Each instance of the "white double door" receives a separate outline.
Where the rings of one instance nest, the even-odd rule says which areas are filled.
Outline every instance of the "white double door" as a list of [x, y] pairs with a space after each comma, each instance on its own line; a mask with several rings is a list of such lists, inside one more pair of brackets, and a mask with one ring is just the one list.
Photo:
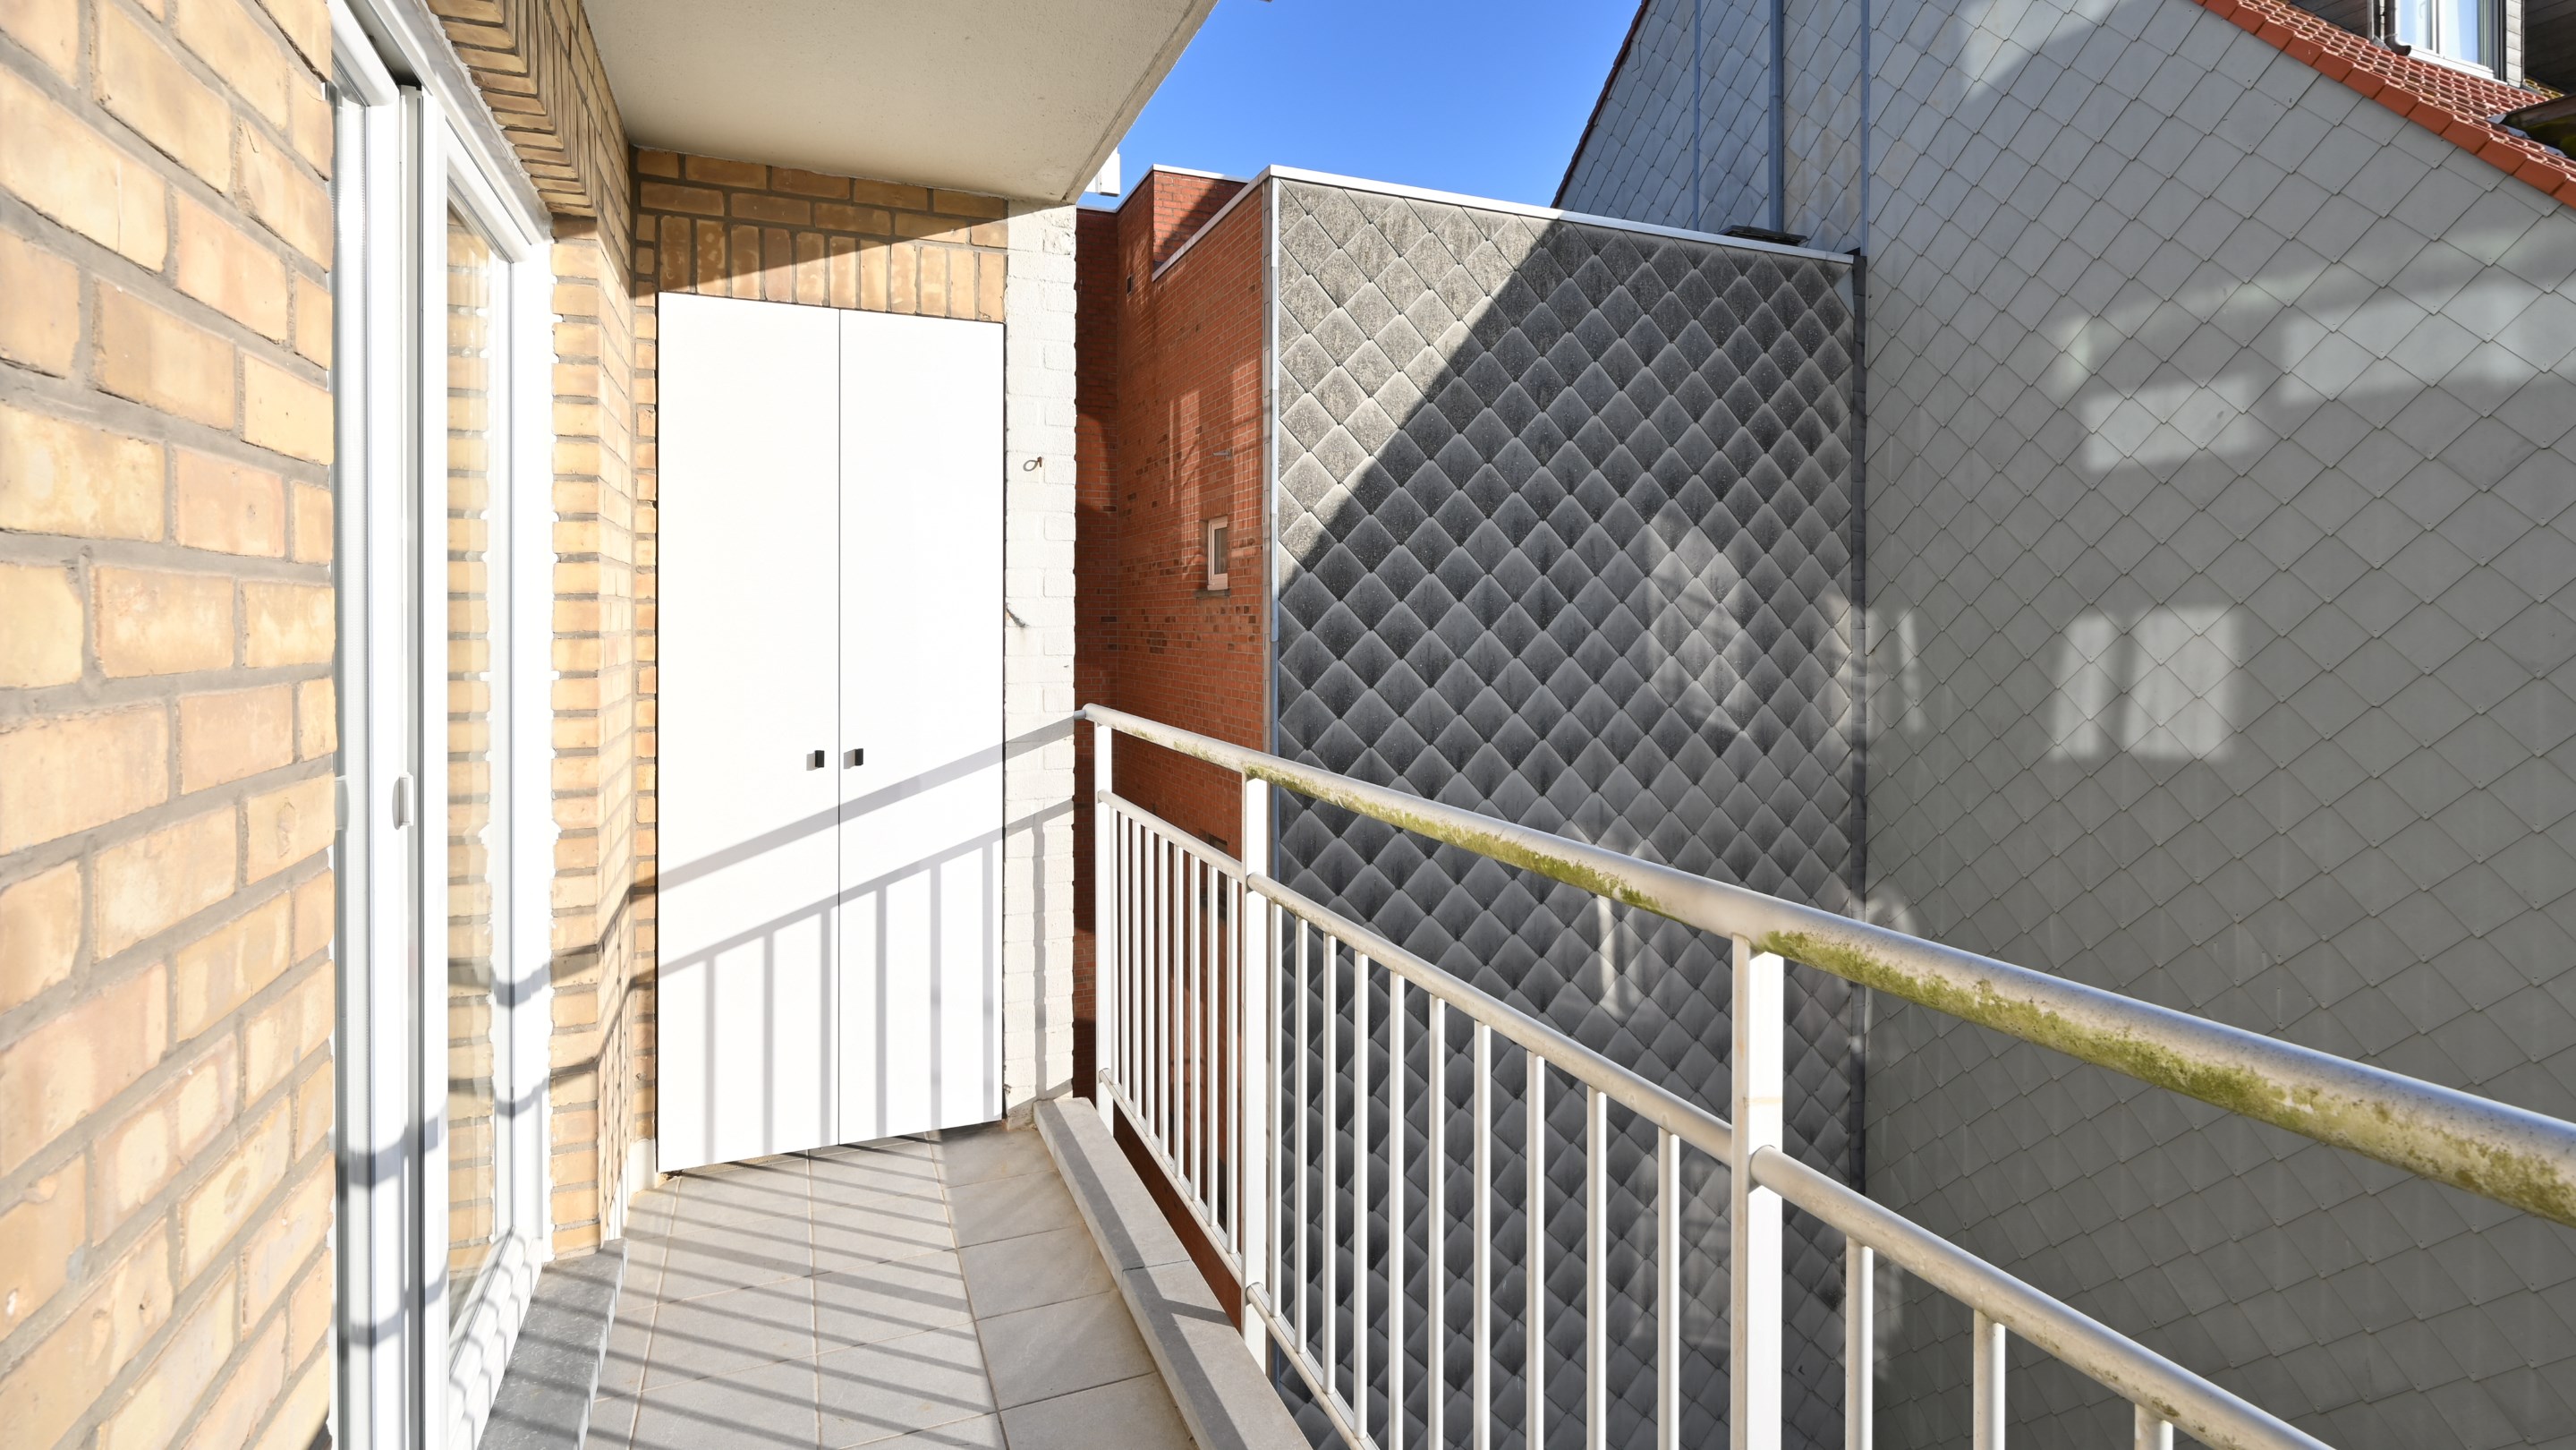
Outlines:
[[1002, 327], [992, 324], [668, 294], [659, 300], [658, 1153], [663, 1171], [996, 1119], [1001, 1113], [1003, 505]]

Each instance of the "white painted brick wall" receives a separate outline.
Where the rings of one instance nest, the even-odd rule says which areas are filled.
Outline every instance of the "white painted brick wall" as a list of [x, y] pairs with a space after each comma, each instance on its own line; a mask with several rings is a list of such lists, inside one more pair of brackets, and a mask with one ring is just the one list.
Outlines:
[[1006, 718], [1004, 900], [1004, 1071], [1010, 1116], [1024, 1120], [1034, 1099], [1068, 1091], [1072, 1075], [1073, 672], [1075, 287], [1073, 207], [1020, 210], [1009, 219], [1009, 263], [1005, 297], [1006, 453], [1009, 461], [1005, 595], [1011, 614], [1005, 681]]

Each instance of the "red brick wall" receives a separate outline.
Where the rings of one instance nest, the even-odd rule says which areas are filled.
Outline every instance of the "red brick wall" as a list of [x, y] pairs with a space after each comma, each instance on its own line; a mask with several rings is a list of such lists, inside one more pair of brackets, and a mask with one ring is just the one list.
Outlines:
[[[1116, 213], [1086, 212], [1078, 235], [1077, 696], [1245, 745], [1266, 744], [1265, 632], [1268, 598], [1262, 501], [1263, 207], [1248, 199], [1158, 279], [1151, 274], [1219, 210], [1243, 183], [1151, 171]], [[1241, 851], [1239, 776], [1130, 740], [1121, 744], [1115, 775], [1118, 793], [1232, 853]], [[1077, 783], [1077, 1084], [1090, 1081], [1089, 748], [1085, 739]], [[1203, 525], [1215, 517], [1231, 521], [1227, 590], [1208, 591]]]
[[[1120, 312], [1115, 447], [1107, 466], [1115, 551], [1092, 632], [1106, 659], [1115, 707], [1240, 744], [1266, 743], [1263, 630], [1267, 616], [1262, 529], [1263, 210], [1256, 200], [1237, 208], [1157, 281], [1152, 261], [1170, 256], [1238, 184], [1154, 172], [1120, 214], [1116, 303]], [[1238, 776], [1132, 741], [1122, 747], [1116, 779], [1121, 794], [1230, 851], [1241, 850]], [[1208, 592], [1202, 526], [1211, 518], [1231, 519], [1230, 588]]]

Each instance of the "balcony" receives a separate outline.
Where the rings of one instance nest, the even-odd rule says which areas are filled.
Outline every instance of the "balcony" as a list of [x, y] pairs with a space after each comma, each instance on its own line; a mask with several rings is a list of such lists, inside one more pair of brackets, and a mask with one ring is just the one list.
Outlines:
[[[996, 1127], [728, 1164], [678, 1178], [638, 1199], [628, 1234], [631, 1255], [584, 1444], [599, 1450], [691, 1450], [695, 1447], [1012, 1447], [1016, 1450], [1182, 1450], [1195, 1443], [1120, 1287], [1040, 1134]], [[1149, 1308], [1146, 1328], [1170, 1330]]]
[[[2136, 1450], [2170, 1450], [2178, 1432], [2210, 1447], [2321, 1450], [2326, 1443], [2223, 1385], [1978, 1258], [1785, 1151], [1787, 976], [1791, 962], [2561, 1225], [2576, 1226], [2576, 1125], [1096, 706], [1093, 874], [1102, 968], [1096, 1098], [1105, 1119], [1130, 1137], [1244, 1306], [1245, 1334], [1300, 1417], [1352, 1447], [1548, 1445], [1875, 1444], [1881, 1307], [1892, 1280], [1908, 1276], [1969, 1311], [1968, 1382], [1975, 1450], [2000, 1450], [2023, 1371], [2059, 1366], [2123, 1407]], [[1274, 796], [1394, 827], [1712, 934], [1732, 960], [1730, 1101], [1723, 1117], [1272, 877], [1267, 856]], [[1240, 774], [1247, 858], [1226, 855], [1118, 794], [1114, 734]], [[1783, 1230], [1794, 1214], [1837, 1250], [1825, 1276], [1839, 1328], [1839, 1364], [1785, 1354], [1814, 1333], [1783, 1293], [1819, 1276]]]

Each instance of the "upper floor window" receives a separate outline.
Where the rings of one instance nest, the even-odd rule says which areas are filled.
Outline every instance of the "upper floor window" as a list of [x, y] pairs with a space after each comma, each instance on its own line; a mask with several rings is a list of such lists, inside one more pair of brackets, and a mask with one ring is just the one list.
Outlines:
[[2503, 54], [2500, 0], [2394, 0], [2395, 40], [2432, 55], [2501, 73]]

